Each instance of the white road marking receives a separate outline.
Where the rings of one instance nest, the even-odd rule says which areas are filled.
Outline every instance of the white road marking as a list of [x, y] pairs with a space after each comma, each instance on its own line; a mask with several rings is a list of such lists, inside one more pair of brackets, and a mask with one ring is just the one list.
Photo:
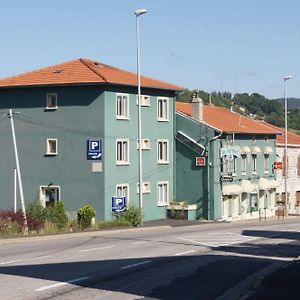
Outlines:
[[21, 262], [23, 260], [13, 260], [11, 261], [1, 262], [0, 265], [11, 264], [18, 262]]
[[144, 261], [130, 265], [124, 266], [120, 268], [122, 269], [126, 269], [134, 267], [145, 264], [150, 263], [150, 260], [146, 260], [148, 261]]
[[61, 282], [51, 285], [41, 287], [37, 289], [34, 290], [37, 292], [43, 291], [45, 290], [58, 287], [60, 286], [67, 285], [81, 281], [88, 279], [90, 278], [86, 276], [84, 277], [76, 278], [65, 282]]
[[136, 245], [146, 243], [149, 241], [137, 241], [132, 243], [134, 245]]
[[78, 250], [78, 252], [84, 252], [95, 251], [109, 249], [116, 247], [115, 245], [110, 245], [112, 246], [107, 246], [103, 247], [93, 248]]
[[197, 250], [189, 250], [184, 252], [173, 254], [173, 256], [179, 256], [194, 252]]

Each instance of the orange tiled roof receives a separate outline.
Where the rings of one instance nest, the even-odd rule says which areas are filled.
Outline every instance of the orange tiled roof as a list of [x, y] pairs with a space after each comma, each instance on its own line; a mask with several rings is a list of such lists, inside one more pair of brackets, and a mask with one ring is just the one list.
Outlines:
[[[282, 135], [278, 135], [276, 138], [277, 143], [282, 144], [286, 143], [285, 142], [285, 129], [278, 127], [274, 125], [268, 123], [264, 121], [259, 121], [269, 127], [274, 129], [282, 133], [280, 134]], [[287, 143], [290, 144], [294, 145], [299, 144], [300, 146], [300, 136], [294, 133], [288, 131], [287, 136]]]
[[[222, 107], [212, 106], [207, 106], [203, 105], [203, 121], [207, 124], [211, 126], [224, 132], [233, 133], [273, 134], [279, 134], [279, 131], [250, 118], [241, 115], [231, 111], [226, 108]], [[192, 107], [191, 103], [176, 102], [176, 110], [177, 110], [189, 116], [192, 116]]]
[[[0, 79], [0, 87], [25, 87], [30, 86], [53, 85], [78, 84], [100, 84], [105, 83], [112, 84], [137, 86], [137, 75], [133, 73], [98, 62], [88, 59], [78, 59], [44, 68], [10, 77]], [[182, 87], [147, 77], [141, 76], [141, 86], [144, 87], [158, 88], [170, 90], [182, 90]]]

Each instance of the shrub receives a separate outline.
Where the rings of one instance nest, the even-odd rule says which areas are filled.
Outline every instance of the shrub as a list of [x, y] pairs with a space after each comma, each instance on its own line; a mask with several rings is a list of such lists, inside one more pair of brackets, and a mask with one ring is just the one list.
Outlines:
[[56, 202], [53, 207], [46, 208], [46, 220], [56, 225], [59, 230], [63, 229], [67, 225], [68, 221], [68, 219], [64, 209], [63, 203], [61, 202]]
[[28, 204], [26, 209], [26, 213], [32, 217], [32, 218], [36, 220], [40, 220], [44, 222], [46, 221], [47, 213], [47, 208], [43, 207], [40, 201], [39, 200], [35, 200], [34, 202]]
[[78, 224], [81, 229], [85, 229], [91, 226], [92, 222], [92, 220], [95, 216], [95, 211], [93, 207], [89, 205], [86, 205], [79, 210], [77, 214], [77, 220]]
[[141, 221], [142, 217], [143, 219], [143, 214], [141, 214], [139, 208], [138, 208], [134, 206], [128, 206], [124, 211], [120, 212], [114, 212], [113, 215], [113, 219], [117, 221], [124, 222], [131, 224], [132, 226], [136, 226], [140, 225]]

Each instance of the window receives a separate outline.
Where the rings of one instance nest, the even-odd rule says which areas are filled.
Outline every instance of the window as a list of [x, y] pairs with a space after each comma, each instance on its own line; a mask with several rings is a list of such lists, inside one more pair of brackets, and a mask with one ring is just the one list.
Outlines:
[[236, 156], [223, 156], [222, 159], [222, 168], [221, 173], [222, 171], [223, 175], [230, 175], [228, 176], [236, 175]]
[[232, 134], [227, 134], [226, 138], [227, 142], [227, 145], [233, 145], [234, 137], [234, 135]]
[[245, 154], [241, 154], [241, 171], [242, 175], [245, 175], [247, 171], [247, 155]]
[[257, 173], [257, 154], [252, 154], [252, 173], [255, 174]]
[[129, 140], [127, 139], [118, 139], [116, 142], [116, 161], [118, 165], [128, 165], [129, 163]]
[[299, 154], [297, 161], [297, 175], [300, 176], [300, 156]]
[[264, 154], [264, 173], [269, 173], [269, 154]]
[[57, 155], [58, 151], [57, 153], [57, 139], [47, 139], [47, 150], [46, 154], [49, 155]]
[[[141, 101], [141, 106], [149, 107], [150, 105], [150, 96], [141, 95], [140, 97]], [[137, 97], [137, 106], [138, 104], [138, 95]]]
[[60, 187], [58, 186], [52, 186], [51, 184], [47, 186], [40, 186], [40, 201], [44, 208], [45, 207], [53, 207], [55, 203], [60, 201]]
[[46, 109], [49, 110], [53, 110], [57, 109], [57, 94], [55, 93], [48, 93], [47, 96], [46, 105]]
[[127, 184], [117, 184], [116, 187], [116, 197], [126, 197], [126, 206], [128, 205], [129, 201], [129, 185]]
[[117, 119], [129, 119], [129, 95], [127, 94], [117, 94], [116, 97], [116, 115]]
[[157, 200], [157, 205], [160, 206], [164, 206], [169, 205], [169, 191], [168, 182], [158, 182], [157, 189], [158, 193]]
[[157, 144], [158, 150], [158, 163], [160, 164], [164, 164], [169, 163], [168, 152], [169, 152], [168, 147], [168, 140], [158, 140]]
[[257, 194], [250, 194], [250, 212], [255, 211], [259, 210], [258, 209], [258, 201]]
[[[151, 189], [150, 191], [150, 182], [143, 182], [143, 186], [142, 193], [150, 193]], [[137, 193], [139, 193], [139, 183], [137, 183]]]
[[169, 112], [168, 114], [169, 107], [169, 103], [168, 98], [158, 98], [157, 101], [157, 115], [158, 121], [168, 121], [169, 119]]
[[[149, 150], [150, 148], [150, 139], [142, 139], [142, 150]], [[137, 140], [137, 149], [139, 149], [139, 140]]]

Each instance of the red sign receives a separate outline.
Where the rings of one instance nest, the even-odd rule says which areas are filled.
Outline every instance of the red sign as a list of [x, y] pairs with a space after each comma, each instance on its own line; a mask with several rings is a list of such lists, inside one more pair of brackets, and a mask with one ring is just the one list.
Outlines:
[[283, 167], [283, 166], [282, 162], [275, 162], [274, 165], [274, 169], [282, 169]]
[[206, 161], [205, 157], [196, 157], [196, 166], [205, 166], [206, 165]]

